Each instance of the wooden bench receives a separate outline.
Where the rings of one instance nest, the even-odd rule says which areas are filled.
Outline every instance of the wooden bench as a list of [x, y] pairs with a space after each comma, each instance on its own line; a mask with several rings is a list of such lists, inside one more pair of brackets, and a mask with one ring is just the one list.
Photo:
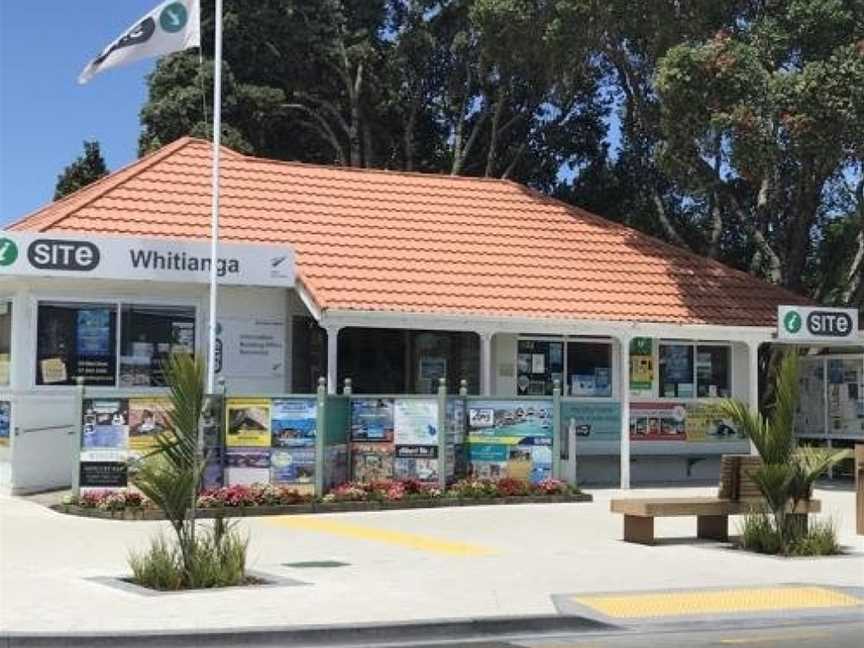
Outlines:
[[[717, 497], [698, 497], [676, 498], [662, 497], [614, 499], [610, 501], [610, 511], [624, 515], [624, 541], [645, 544], [654, 544], [654, 518], [659, 517], [697, 516], [697, 538], [728, 542], [728, 516], [733, 515], [743, 515], [755, 510], [767, 510], [766, 504], [747, 473], [760, 465], [760, 458], [741, 455], [724, 455], [721, 460], [721, 479]], [[802, 522], [806, 527], [806, 515], [821, 512], [821, 503], [817, 500], [800, 501], [792, 514], [805, 516]]]

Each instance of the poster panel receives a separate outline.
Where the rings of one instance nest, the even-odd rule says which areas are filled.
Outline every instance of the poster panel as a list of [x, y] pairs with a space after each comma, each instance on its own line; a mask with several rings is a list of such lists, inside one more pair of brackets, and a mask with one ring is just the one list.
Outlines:
[[561, 416], [562, 438], [566, 442], [571, 431], [575, 433], [578, 440], [587, 442], [604, 441], [616, 441], [620, 440], [621, 422], [621, 406], [619, 402], [585, 402], [561, 401]]
[[864, 360], [857, 358], [848, 358], [844, 359], [827, 359], [827, 407], [829, 434], [835, 437], [841, 437], [864, 438], [864, 388]]
[[315, 467], [315, 447], [293, 447], [291, 448], [275, 448], [271, 451], [270, 464], [271, 472], [270, 479], [271, 483], [312, 483], [314, 479]]
[[351, 448], [352, 478], [355, 481], [365, 482], [385, 480], [390, 480], [394, 478], [394, 446], [389, 443], [354, 443]]
[[684, 441], [686, 437], [686, 410], [683, 405], [675, 403], [633, 403], [630, 408], [630, 431], [631, 439], [635, 441]]
[[169, 418], [166, 414], [170, 407], [170, 402], [163, 398], [130, 398], [128, 402], [129, 422], [129, 449], [137, 451], [148, 451], [153, 449], [157, 446], [156, 441], [157, 436], [170, 430]]
[[271, 406], [271, 430], [273, 447], [309, 447], [315, 444], [317, 420], [317, 404], [315, 399], [273, 399]]
[[206, 462], [202, 476], [202, 486], [206, 489], [218, 488], [224, 486], [224, 449], [220, 448], [212, 448], [208, 450]]
[[469, 433], [472, 437], [551, 437], [553, 417], [552, 400], [524, 401], [471, 401], [468, 411]]
[[438, 404], [436, 399], [394, 399], [394, 440], [397, 445], [438, 445]]
[[82, 492], [97, 490], [111, 490], [127, 487], [127, 461], [106, 461], [82, 461], [79, 465], [79, 487]]
[[228, 447], [226, 451], [225, 463], [226, 467], [225, 475], [228, 485], [240, 485], [263, 484], [269, 483], [270, 477], [270, 449], [257, 447]]
[[127, 399], [86, 399], [83, 403], [83, 416], [81, 442], [81, 449], [107, 449], [126, 450], [129, 446], [129, 403]]
[[826, 434], [825, 425], [826, 408], [825, 391], [825, 360], [821, 356], [813, 359], [805, 358], [801, 360], [799, 372], [799, 405], [796, 414], [796, 434], [811, 435], [815, 434], [822, 435]]
[[328, 490], [349, 480], [348, 459], [349, 453], [347, 444], [338, 444], [325, 446], [324, 465], [324, 489]]
[[686, 442], [740, 441], [746, 437], [737, 431], [732, 420], [726, 417], [722, 412], [719, 403], [703, 402], [685, 404], [685, 420]]
[[0, 447], [8, 446], [10, 441], [11, 420], [12, 412], [12, 404], [8, 401], [0, 401]]
[[226, 446], [231, 447], [264, 447], [269, 448], [271, 444], [271, 401], [267, 399], [234, 399], [228, 398], [226, 406]]
[[388, 442], [393, 440], [394, 434], [394, 398], [362, 398], [351, 400], [351, 437], [353, 441], [375, 441]]

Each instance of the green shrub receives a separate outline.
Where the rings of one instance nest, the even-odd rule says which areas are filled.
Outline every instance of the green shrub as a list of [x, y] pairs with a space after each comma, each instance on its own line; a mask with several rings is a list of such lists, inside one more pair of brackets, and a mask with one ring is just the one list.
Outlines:
[[836, 524], [832, 519], [811, 521], [807, 533], [792, 542], [789, 553], [795, 556], [818, 556], [835, 555], [841, 553], [841, 548], [837, 541]]
[[149, 549], [139, 554], [134, 552], [130, 554], [129, 563], [133, 573], [132, 581], [141, 586], [159, 590], [198, 589], [241, 585], [247, 582], [246, 570], [247, 538], [243, 538], [235, 528], [217, 519], [209, 532], [197, 534], [193, 545], [187, 547], [186, 561], [177, 543], [170, 543], [161, 536], [152, 539]]
[[782, 546], [780, 535], [776, 530], [772, 518], [764, 513], [752, 512], [747, 514], [739, 527], [740, 545], [745, 549], [759, 553], [772, 554], [779, 554]]
[[806, 531], [798, 530], [788, 543], [784, 552], [781, 535], [777, 530], [773, 516], [759, 512], [754, 512], [747, 515], [739, 526], [740, 539], [739, 543], [742, 548], [759, 553], [776, 555], [803, 556], [816, 556], [835, 555], [842, 552], [837, 540], [836, 533], [836, 523], [832, 520], [811, 520]]

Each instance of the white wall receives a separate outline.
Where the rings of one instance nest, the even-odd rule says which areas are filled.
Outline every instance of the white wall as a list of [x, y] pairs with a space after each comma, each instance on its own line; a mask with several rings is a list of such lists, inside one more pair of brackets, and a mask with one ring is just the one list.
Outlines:
[[[76, 388], [69, 386], [35, 386], [37, 302], [41, 300], [60, 301], [125, 301], [165, 305], [174, 304], [196, 307], [196, 353], [206, 354], [208, 298], [207, 285], [97, 280], [32, 279], [26, 281], [2, 279], [0, 283], [0, 296], [13, 296], [12, 364], [8, 397], [13, 399], [13, 439], [9, 447], [0, 451], [0, 488], [17, 493], [69, 486], [72, 480], [80, 426], [76, 404]], [[284, 371], [278, 376], [230, 376], [230, 368], [226, 367], [226, 387], [234, 393], [283, 393], [289, 389], [291, 345], [289, 305], [289, 291], [275, 288], [226, 287], [220, 288], [219, 317], [246, 318], [258, 317], [285, 321]], [[87, 393], [97, 395], [101, 389], [90, 387]]]

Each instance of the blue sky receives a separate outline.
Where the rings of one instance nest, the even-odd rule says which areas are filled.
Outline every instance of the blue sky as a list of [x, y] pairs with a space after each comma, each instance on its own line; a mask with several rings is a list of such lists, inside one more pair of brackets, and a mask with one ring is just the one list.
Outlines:
[[0, 225], [14, 220], [51, 201], [58, 173], [81, 153], [83, 139], [95, 139], [100, 142], [109, 169], [114, 170], [137, 158], [138, 112], [146, 96], [145, 75], [154, 67], [153, 59], [100, 74], [87, 85], [79, 86], [76, 80], [85, 63], [136, 20], [158, 4], [160, 0], [0, 0]]

